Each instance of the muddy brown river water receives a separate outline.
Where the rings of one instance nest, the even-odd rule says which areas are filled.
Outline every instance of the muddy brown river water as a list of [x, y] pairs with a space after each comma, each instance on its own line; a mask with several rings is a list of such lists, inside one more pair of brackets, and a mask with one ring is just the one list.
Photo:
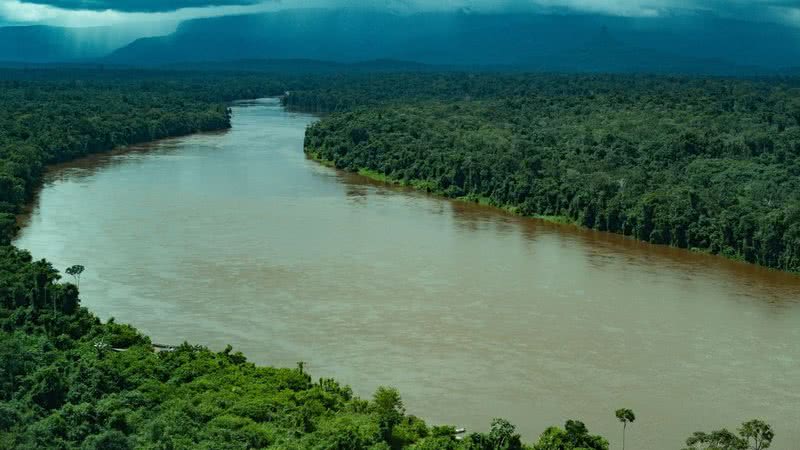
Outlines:
[[626, 447], [643, 450], [679, 449], [693, 430], [735, 426], [747, 419], [761, 417], [774, 425], [777, 435], [773, 449], [800, 449], [800, 278], [710, 256], [644, 244], [626, 238], [516, 217], [491, 209], [386, 186], [321, 166], [303, 157], [303, 133], [313, 117], [285, 112], [273, 99], [235, 105], [232, 128], [229, 132], [188, 136], [82, 160], [52, 169], [16, 243], [61, 269], [74, 263], [87, 266], [81, 284], [83, 303], [100, 316], [132, 324], [162, 343], [194, 342], [221, 349], [229, 342], [257, 363], [292, 367], [301, 359], [315, 376], [336, 377], [366, 397], [380, 384], [399, 387], [409, 411], [435, 423], [449, 423], [475, 430], [487, 429], [491, 417], [508, 417], [530, 442], [548, 426], [577, 417], [618, 447], [622, 430], [612, 411], [620, 406], [634, 409], [638, 419], [628, 430]]

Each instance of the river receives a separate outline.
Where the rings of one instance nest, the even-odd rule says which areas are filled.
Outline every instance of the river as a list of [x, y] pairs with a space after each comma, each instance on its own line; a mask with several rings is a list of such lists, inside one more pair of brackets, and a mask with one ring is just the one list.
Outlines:
[[615, 444], [620, 443], [622, 426], [613, 415], [617, 407], [634, 409], [638, 420], [628, 428], [627, 445], [630, 449], [675, 450], [695, 430], [737, 426], [749, 418], [764, 418], [776, 427], [775, 449], [791, 449], [800, 441], [800, 277], [709, 256], [640, 243], [626, 238], [516, 217], [494, 209], [442, 199], [369, 181], [307, 161], [302, 151], [303, 133], [313, 117], [286, 112], [272, 99], [235, 105], [231, 131], [178, 138], [85, 159], [51, 169], [15, 244], [53, 262], [61, 270], [74, 263], [87, 266], [81, 282], [82, 302], [101, 317], [131, 323], [160, 343], [198, 342], [219, 350], [229, 343], [256, 363], [292, 367], [302, 359], [315, 377], [335, 377], [366, 397], [380, 384], [399, 387], [408, 411], [431, 421], [484, 430], [492, 417], [508, 418], [530, 442], [546, 427], [577, 417]]

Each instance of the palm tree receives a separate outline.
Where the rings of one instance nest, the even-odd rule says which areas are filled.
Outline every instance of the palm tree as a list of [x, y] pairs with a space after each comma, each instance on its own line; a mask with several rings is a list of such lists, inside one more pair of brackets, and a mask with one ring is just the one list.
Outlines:
[[622, 450], [626, 449], [625, 448], [625, 434], [627, 423], [633, 423], [635, 420], [635, 416], [634, 412], [630, 409], [624, 408], [616, 410], [615, 414], [619, 421], [623, 423], [623, 441]]

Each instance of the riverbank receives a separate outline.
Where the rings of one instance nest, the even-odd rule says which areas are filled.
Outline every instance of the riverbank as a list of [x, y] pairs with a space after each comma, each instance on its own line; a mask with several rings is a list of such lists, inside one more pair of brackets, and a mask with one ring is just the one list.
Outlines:
[[[357, 399], [350, 388], [328, 378], [314, 382], [299, 362], [297, 369], [256, 366], [229, 346], [221, 352], [186, 343], [168, 352], [155, 352], [149, 338], [132, 326], [110, 319], [104, 322], [82, 305], [77, 285], [83, 265], [70, 282], [60, 282], [59, 268], [79, 262], [90, 267], [84, 275], [84, 287], [94, 271], [106, 269], [117, 254], [110, 252], [88, 258], [77, 248], [85, 239], [74, 239], [64, 260], [34, 260], [29, 252], [9, 243], [17, 236], [16, 216], [42, 188], [42, 176], [55, 165], [145, 142], [158, 148], [160, 139], [192, 135], [199, 140], [195, 132], [230, 129], [230, 111], [225, 104], [197, 100], [198, 95], [224, 95], [226, 85], [202, 85], [193, 77], [186, 87], [175, 80], [138, 82], [127, 78], [116, 84], [15, 82], [0, 86], [4, 106], [0, 114], [0, 147], [5, 148], [0, 177], [0, 413], [0, 448], [110, 448], [127, 449], [157, 446], [175, 448], [334, 448], [346, 445], [361, 448], [397, 448], [426, 440], [432, 432], [424, 422], [405, 414], [398, 392], [384, 387], [376, 392], [375, 401]], [[124, 198], [125, 191], [113, 196], [111, 209], [140, 232], [142, 210]], [[456, 445], [454, 427], [442, 427], [427, 446]], [[95, 246], [107, 239], [113, 230], [87, 231]], [[85, 228], [92, 214], [76, 214], [71, 222]], [[181, 286], [159, 290], [159, 297], [180, 295]], [[128, 268], [127, 279], [133, 278], [141, 266], [135, 263]], [[45, 250], [31, 252], [38, 258], [53, 256]], [[169, 172], [155, 178], [174, 179], [177, 172]], [[139, 190], [153, 184], [152, 173]], [[169, 315], [159, 315], [161, 322], [169, 320]], [[139, 246], [155, 252], [157, 247]]]
[[[673, 449], [710, 415], [723, 423], [739, 423], [742, 410], [768, 419], [786, 439], [793, 437], [779, 410], [789, 401], [781, 394], [792, 388], [792, 369], [780, 363], [794, 357], [794, 347], [774, 347], [790, 340], [798, 286], [759, 269], [601, 233], [553, 225], [466, 202], [449, 202], [405, 188], [390, 188], [357, 175], [331, 170], [307, 159], [302, 150], [305, 127], [316, 119], [302, 114], [290, 114], [271, 103], [235, 109], [231, 132], [187, 137], [165, 143], [132, 158], [119, 157], [98, 166], [68, 168], [48, 179], [33, 219], [19, 242], [60, 267], [87, 262], [81, 285], [83, 304], [103, 318], [116, 317], [118, 323], [133, 323], [156, 342], [204, 344], [219, 352], [230, 342], [257, 365], [291, 367], [302, 359], [306, 371], [347, 381], [361, 398], [369, 398], [381, 383], [396, 386], [403, 394], [404, 407], [431, 423], [453, 423], [471, 430], [486, 430], [488, 417], [507, 416], [526, 440], [534, 441], [547, 426], [571, 417], [586, 419], [590, 429], [615, 439], [619, 425], [608, 406], [624, 402], [641, 416], [630, 442], [654, 449]], [[744, 396], [736, 383], [718, 382], [743, 362], [758, 373], [783, 371], [783, 380], [754, 378]], [[695, 366], [716, 348], [732, 349], [738, 358], [715, 358], [700, 372]], [[690, 404], [684, 396], [668, 395], [693, 389]], [[776, 324], [775, 307], [782, 311]]]
[[[500, 210], [526, 218], [535, 219], [555, 224], [575, 227], [587, 230], [597, 231], [565, 216], [543, 215], [534, 214], [528, 215], [521, 213], [518, 207], [507, 205], [498, 206], [486, 197], [465, 196], [459, 197], [449, 197], [444, 192], [431, 189], [432, 183], [419, 180], [408, 182], [388, 176], [379, 172], [367, 169], [361, 169], [354, 173], [371, 180], [392, 185], [406, 187], [451, 200], [476, 204]], [[722, 257], [735, 262], [748, 263], [742, 257], [718, 255], [706, 249], [673, 247], [681, 250], [713, 256]], [[318, 153], [309, 153], [310, 158], [327, 167], [336, 168], [335, 162], [321, 158]], [[612, 233], [633, 239], [633, 237], [619, 233]], [[779, 269], [760, 266], [765, 269], [779, 271]], [[642, 241], [641, 242], [651, 245], [664, 245]], [[793, 274], [800, 276], [800, 272], [786, 272]]]
[[[186, 190], [187, 174], [200, 174], [200, 185], [224, 190], [226, 184], [213, 182], [190, 162], [200, 154], [216, 158], [211, 166], [228, 181], [246, 179], [219, 168], [231, 162], [231, 153], [217, 151], [227, 135], [206, 134], [183, 138], [176, 142], [190, 143], [193, 158], [183, 158], [163, 141], [135, 159], [122, 158], [120, 164], [76, 167], [48, 187], [75, 188], [80, 201], [54, 208], [49, 190], [43, 190], [33, 227], [48, 223], [43, 214], [72, 214], [70, 221], [95, 238], [90, 246], [60, 225], [59, 238], [73, 243], [66, 248], [48, 243], [45, 250], [25, 241], [37, 256], [46, 256], [60, 267], [74, 260], [88, 265], [81, 284], [88, 298], [97, 299], [122, 320], [101, 320], [82, 305], [75, 285], [58, 283], [59, 273], [47, 261], [32, 262], [28, 253], [12, 247], [0, 247], [0, 286], [16, 295], [0, 303], [0, 352], [0, 381], [48, 377], [47, 392], [42, 394], [37, 384], [20, 383], [18, 389], [0, 390], [0, 408], [3, 412], [1, 447], [44, 447], [58, 441], [65, 449], [98, 442], [124, 449], [163, 444], [181, 448], [195, 447], [264, 448], [276, 445], [295, 448], [331, 448], [345, 445], [360, 448], [406, 448], [415, 444], [429, 448], [463, 448], [463, 442], [520, 442], [520, 436], [507, 421], [492, 423], [492, 434], [473, 432], [461, 443], [453, 426], [433, 427], [406, 412], [397, 389], [379, 387], [361, 399], [348, 387], [326, 377], [314, 383], [304, 362], [293, 369], [253, 364], [229, 346], [218, 353], [202, 345], [183, 344], [167, 352], [156, 352], [148, 335], [125, 323], [147, 323], [125, 316], [125, 299], [157, 321], [159, 327], [177, 331], [186, 341], [207, 343], [212, 336], [230, 341], [224, 330], [247, 328], [254, 308], [233, 327], [214, 326], [200, 338], [175, 328], [173, 321], [183, 319], [195, 330], [214, 319], [216, 313], [193, 310], [186, 306], [165, 314], [160, 308], [170, 299], [197, 298], [191, 285], [162, 285], [154, 290], [161, 300], [152, 303], [136, 297], [136, 288], [154, 280], [166, 280], [187, 261], [195, 260], [185, 250], [201, 248], [202, 237], [191, 233], [199, 219], [189, 213], [198, 200], [189, 193], [200, 193], [204, 206], [209, 200], [198, 187]], [[133, 236], [136, 248], [167, 253], [158, 256], [160, 275], [141, 277], [141, 272], [154, 265], [139, 257], [137, 263], [126, 263], [124, 280], [114, 280], [115, 290], [97, 295], [96, 288], [115, 271], [114, 260], [131, 252], [119, 251]], [[278, 122], [269, 135], [276, 146], [278, 130], [288, 131], [286, 116], [271, 108], [253, 108], [266, 116], [252, 115], [249, 130], [260, 136], [266, 118]], [[234, 289], [254, 284], [238, 266], [226, 293], [238, 299], [249, 298]], [[120, 190], [80, 187], [97, 178], [130, 182]], [[307, 328], [303, 333], [321, 345], [344, 346], [339, 339], [321, 339]], [[580, 436], [598, 443], [597, 450], [607, 449], [607, 441], [582, 429]], [[305, 123], [298, 121], [286, 137], [299, 143]], [[93, 227], [94, 221], [112, 210], [113, 226]], [[176, 186], [186, 189], [162, 208], [153, 201], [179, 191]], [[2, 364], [14, 360], [11, 353], [31, 356], [24, 366]], [[252, 161], [240, 161], [233, 165], [245, 171], [252, 169]], [[280, 288], [262, 289], [258, 304]], [[243, 305], [224, 302], [225, 311], [239, 310]], [[144, 204], [129, 195], [140, 193], [146, 197], [155, 192]], [[230, 261], [214, 270], [223, 279], [221, 272], [235, 264]], [[306, 358], [301, 351], [291, 350], [293, 361]], [[158, 161], [166, 167], [141, 167], [148, 161]], [[284, 327], [277, 335], [289, 334], [293, 343], [298, 337]], [[311, 296], [303, 296], [312, 305], [326, 303]], [[252, 146], [261, 147], [263, 139], [244, 140]], [[249, 243], [246, 254], [263, 255]], [[124, 170], [122, 175], [103, 176], [101, 172]], [[63, 422], [80, 424], [72, 429], [56, 425]], [[472, 430], [487, 428], [486, 417]], [[67, 249], [63, 255], [52, 255], [53, 248]], [[316, 366], [319, 359], [312, 358], [316, 373], [328, 373]], [[364, 366], [351, 361], [347, 362], [361, 372]], [[156, 225], [146, 223], [148, 215], [154, 216]], [[289, 153], [302, 158], [295, 145]], [[247, 236], [236, 234], [237, 241], [248, 241]], [[225, 258], [224, 252], [215, 251], [216, 259]], [[267, 331], [281, 329], [277, 321]], [[90, 300], [92, 312], [101, 309]], [[160, 244], [148, 240], [166, 237]], [[177, 242], [181, 251], [168, 247]], [[193, 245], [180, 240], [188, 236]], [[112, 241], [114, 249], [102, 247]], [[91, 262], [105, 261], [99, 268]], [[179, 186], [170, 183], [180, 177]], [[87, 249], [101, 253], [87, 255]], [[242, 145], [230, 144], [241, 151]]]
[[[565, 216], [526, 214], [521, 213], [518, 207], [508, 205], [498, 206], [486, 197], [475, 197], [471, 196], [451, 197], [440, 191], [431, 188], [432, 183], [421, 180], [415, 180], [409, 182], [391, 177], [369, 169], [361, 169], [354, 173], [374, 181], [396, 186], [411, 188], [428, 194], [455, 201], [478, 204], [487, 207], [496, 209], [525, 218], [534, 219], [554, 224], [573, 227], [588, 230], [597, 231]], [[706, 249], [668, 246], [679, 250], [721, 258], [734, 262], [750, 265], [754, 265], [740, 256], [734, 255], [722, 255]], [[323, 158], [316, 152], [306, 152], [310, 159], [327, 167], [336, 168], [335, 162]], [[786, 273], [800, 277], [800, 271], [785, 271], [774, 268], [755, 265], [766, 270]], [[617, 233], [610, 233], [632, 239], [636, 239], [633, 236]], [[663, 246], [666, 244], [657, 244], [640, 240], [640, 242], [650, 245]]]
[[[494, 204], [489, 198], [469, 196], [453, 197], [448, 196], [443, 192], [436, 189], [433, 183], [427, 182], [423, 180], [413, 180], [409, 181], [393, 178], [389, 176], [373, 170], [362, 168], [355, 172], [352, 172], [371, 180], [386, 184], [411, 188], [432, 195], [451, 200], [476, 204], [496, 209], [522, 217], [536, 219], [555, 224], [572, 226], [586, 228], [564, 216], [532, 215], [526, 215], [519, 212], [519, 208], [507, 205], [503, 206]], [[305, 154], [312, 160], [324, 166], [340, 170], [336, 168], [335, 162], [324, 158], [319, 153], [305, 150]]]
[[[554, 224], [573, 227], [588, 230], [597, 231], [565, 216], [541, 215], [528, 215], [521, 213], [518, 207], [508, 205], [498, 206], [486, 197], [475, 197], [471, 196], [453, 197], [448, 196], [443, 192], [435, 189], [432, 183], [419, 180], [408, 181], [397, 179], [369, 169], [361, 169], [356, 172], [352, 172], [371, 180], [390, 185], [406, 187], [435, 196], [461, 202], [472, 203], [487, 207], [496, 209], [525, 218], [534, 219]], [[672, 247], [681, 250], [716, 257], [724, 258], [731, 261], [749, 265], [752, 265], [740, 257], [715, 254], [706, 249]], [[324, 158], [318, 153], [311, 151], [305, 151], [306, 155], [314, 161], [324, 166], [336, 169], [335, 162]], [[788, 272], [768, 267], [759, 266], [766, 270], [770, 270], [792, 274], [800, 277], [800, 272]], [[632, 239], [634, 237], [618, 233], [610, 233]], [[649, 245], [664, 245], [640, 241]]]
[[[698, 112], [691, 104], [671, 103], [666, 111], [693, 116], [693, 120], [672, 124], [672, 116], [646, 99], [653, 93], [645, 90], [619, 103], [611, 96], [554, 95], [545, 101], [498, 99], [479, 101], [437, 100], [371, 106], [327, 116], [309, 128], [304, 147], [319, 158], [335, 161], [336, 166], [378, 179], [390, 178], [450, 198], [486, 203], [527, 216], [537, 216], [632, 237], [650, 243], [709, 253], [789, 272], [800, 273], [800, 254], [796, 199], [790, 194], [800, 189], [794, 173], [796, 167], [786, 156], [791, 141], [785, 132], [767, 153], [748, 152], [719, 143], [732, 133], [745, 138], [760, 129], [740, 128], [763, 116], [736, 112], [722, 122], [711, 110]], [[688, 146], [681, 136], [693, 136], [711, 131], [711, 135]], [[517, 100], [525, 105], [521, 111], [513, 106]], [[594, 130], [607, 130], [603, 140]], [[722, 95], [718, 102], [733, 100]], [[675, 127], [685, 131], [676, 136]]]
[[[10, 149], [3, 154], [0, 193], [0, 243], [8, 244], [17, 233], [17, 215], [24, 212], [41, 186], [43, 173], [50, 167], [90, 155], [102, 154], [123, 147], [201, 132], [227, 129], [231, 126], [229, 109], [224, 102], [196, 99], [204, 94], [203, 89], [218, 90], [217, 86], [205, 86], [194, 84], [183, 86], [178, 83], [156, 82], [134, 88], [135, 80], [126, 79], [117, 86], [110, 87], [102, 83], [75, 84], [65, 80], [46, 82], [16, 82], [0, 86], [0, 92], [4, 99], [4, 107], [0, 114], [0, 124], [15, 123], [14, 131], [0, 135], [0, 147]], [[216, 95], [226, 95], [217, 90]]]

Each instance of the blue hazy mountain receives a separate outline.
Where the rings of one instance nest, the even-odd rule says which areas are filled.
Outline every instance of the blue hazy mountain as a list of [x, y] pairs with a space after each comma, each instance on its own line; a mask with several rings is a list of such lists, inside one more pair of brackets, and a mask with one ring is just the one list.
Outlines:
[[[662, 72], [728, 74], [769, 73], [786, 70], [800, 60], [800, 31], [789, 26], [725, 19], [709, 14], [676, 15], [652, 18], [633, 18], [586, 14], [555, 14], [517, 13], [478, 14], [469, 11], [405, 14], [359, 9], [302, 9], [260, 14], [209, 18], [183, 22], [173, 34], [124, 42], [121, 38], [90, 37], [91, 32], [43, 27], [0, 28], [0, 60], [47, 61], [101, 57], [103, 62], [136, 65], [178, 65], [190, 63], [219, 63], [248, 60], [249, 68], [275, 68], [277, 60], [314, 60], [348, 64], [376, 60], [402, 62], [401, 67], [411, 67], [415, 64], [454, 67], [496, 67], [549, 71]], [[274, 63], [257, 63], [267, 59]]]
[[274, 13], [195, 20], [184, 23], [171, 35], [138, 40], [110, 54], [108, 61], [132, 64], [159, 64], [179, 62], [298, 58], [346, 62], [380, 59], [402, 60], [435, 65], [483, 65], [510, 66], [542, 70], [585, 71], [633, 71], [729, 73], [776, 70], [792, 64], [800, 55], [800, 33], [792, 27], [731, 20], [710, 16], [671, 17], [642, 19], [593, 15], [518, 14], [422, 13], [409, 15], [342, 9], [336, 10], [289, 10]]

